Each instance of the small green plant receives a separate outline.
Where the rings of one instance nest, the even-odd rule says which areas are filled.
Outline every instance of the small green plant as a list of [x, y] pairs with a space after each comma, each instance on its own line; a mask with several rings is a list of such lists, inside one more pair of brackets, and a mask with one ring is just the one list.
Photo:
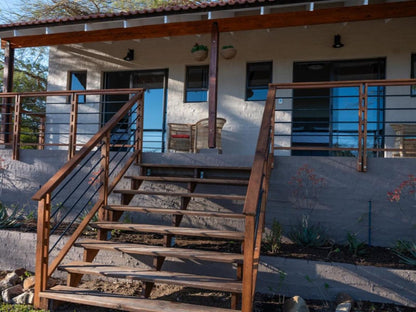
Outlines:
[[17, 206], [12, 207], [11, 206], [12, 210], [11, 214], [8, 213], [8, 209], [7, 208], [4, 204], [0, 202], [0, 228], [11, 228], [19, 226], [19, 224], [18, 220], [21, 214]]
[[235, 47], [232, 45], [224, 45], [223, 47], [222, 45], [222, 49], [230, 49]]
[[133, 222], [132, 219], [132, 217], [130, 213], [129, 212], [125, 212], [124, 214], [123, 223], [129, 224]]
[[308, 216], [304, 215], [300, 223], [292, 228], [291, 232], [288, 235], [291, 240], [295, 243], [303, 246], [316, 247], [320, 247], [328, 243], [328, 239], [326, 233], [323, 227], [318, 224], [310, 224]]
[[4, 304], [0, 304], [0, 312], [41, 312], [46, 310], [36, 310], [32, 307], [34, 306], [26, 305], [20, 305]]
[[348, 232], [347, 235], [347, 241], [346, 245], [351, 253], [352, 253], [354, 257], [365, 254], [366, 250], [366, 245], [365, 243], [358, 240], [357, 235], [356, 233], [352, 233]]
[[399, 256], [404, 263], [414, 266], [416, 266], [416, 242], [401, 240], [400, 240], [396, 242], [396, 245], [393, 251]]
[[267, 233], [265, 233], [264, 239], [264, 243], [267, 250], [274, 254], [276, 254], [280, 248], [281, 247], [282, 229], [281, 224], [275, 219], [274, 218], [270, 229]]
[[197, 51], [203, 50], [204, 51], [208, 51], [208, 47], [204, 45], [196, 43], [195, 44], [192, 48], [191, 51], [191, 53], [193, 53]]

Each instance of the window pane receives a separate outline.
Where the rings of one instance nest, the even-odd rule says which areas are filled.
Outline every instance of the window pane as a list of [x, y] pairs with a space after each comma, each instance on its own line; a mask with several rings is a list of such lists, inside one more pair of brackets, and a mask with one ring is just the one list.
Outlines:
[[188, 66], [186, 69], [185, 95], [185, 102], [203, 102], [207, 101], [208, 83], [208, 75], [209, 67], [205, 65], [203, 66]]
[[246, 96], [246, 100], [266, 100], [267, 96], [268, 84], [272, 82], [272, 62], [263, 62], [259, 63], [248, 63], [247, 66]]
[[264, 87], [271, 83], [272, 67], [272, 63], [270, 62], [266, 62], [268, 63], [254, 63], [248, 64], [248, 68], [247, 79], [248, 79], [247, 86], [250, 87]]
[[[82, 90], [80, 91], [86, 90], [86, 88], [87, 72], [71, 72], [70, 75], [70, 85], [69, 83], [70, 90]], [[86, 96], [82, 95], [78, 97], [78, 102], [81, 103], [85, 103], [85, 97]]]

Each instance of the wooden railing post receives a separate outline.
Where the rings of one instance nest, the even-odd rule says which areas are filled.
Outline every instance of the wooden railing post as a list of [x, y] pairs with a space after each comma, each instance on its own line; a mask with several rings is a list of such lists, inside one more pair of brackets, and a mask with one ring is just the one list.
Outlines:
[[363, 148], [362, 146], [363, 152], [363, 160], [362, 171], [365, 172], [367, 171], [367, 162], [368, 158], [367, 151], [367, 132], [368, 112], [368, 83], [364, 83], [364, 105], [363, 126]]
[[13, 139], [12, 144], [13, 148], [12, 159], [15, 160], [19, 160], [19, 153], [21, 122], [21, 97], [22, 96], [19, 95], [15, 96], [15, 108], [14, 112], [13, 133]]
[[71, 104], [70, 121], [69, 128], [70, 134], [69, 132], [68, 152], [68, 160], [70, 160], [74, 155], [76, 151], [77, 130], [78, 108], [78, 94], [74, 92], [74, 93], [71, 94]]
[[39, 294], [43, 291], [47, 289], [48, 276], [49, 246], [50, 220], [51, 200], [50, 193], [47, 193], [43, 199], [39, 201], [38, 208], [37, 238], [36, 251], [35, 283], [35, 289], [34, 304], [35, 308], [47, 309], [47, 302], [41, 300]]
[[135, 144], [135, 149], [136, 153], [138, 151], [135, 163], [137, 164], [141, 163], [142, 159], [143, 143], [143, 135], [144, 113], [144, 97], [142, 92], [137, 102], [137, 107], [136, 111], [137, 117], [136, 123]]
[[40, 117], [39, 133], [38, 142], [38, 150], [44, 150], [45, 138], [45, 134], [46, 126], [45, 128], [46, 121], [46, 117]]
[[255, 217], [254, 215], [246, 215], [245, 220], [245, 229], [244, 252], [244, 262], [243, 273], [242, 306], [242, 312], [252, 312], [252, 308], [253, 302], [252, 298], [253, 288], [253, 276], [254, 254], [254, 249]]
[[[109, 186], [108, 180], [109, 178], [109, 169], [110, 147], [110, 142], [111, 132], [108, 132], [103, 138], [103, 144], [101, 148], [101, 153], [100, 176], [100, 181], [101, 187], [100, 191], [99, 200], [103, 202], [103, 206], [106, 206], [108, 204]], [[99, 213], [99, 221], [108, 221], [107, 209], [100, 208]]]

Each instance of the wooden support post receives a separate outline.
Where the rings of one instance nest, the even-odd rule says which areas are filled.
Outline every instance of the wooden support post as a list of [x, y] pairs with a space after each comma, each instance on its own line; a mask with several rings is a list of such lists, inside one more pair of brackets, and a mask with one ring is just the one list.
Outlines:
[[14, 122], [13, 125], [13, 137], [12, 144], [13, 148], [12, 159], [15, 160], [19, 160], [20, 137], [21, 123], [21, 96], [19, 95], [18, 94], [15, 98]]
[[68, 160], [69, 160], [74, 156], [76, 151], [77, 131], [78, 106], [78, 94], [76, 93], [72, 93], [71, 98], [71, 102], [70, 123], [70, 129], [68, 147]]
[[49, 238], [50, 228], [50, 215], [51, 201], [49, 193], [38, 203], [38, 212], [37, 235], [36, 256], [35, 279], [35, 289], [34, 304], [35, 308], [47, 309], [47, 301], [41, 299], [39, 294], [47, 289], [48, 275]]
[[208, 143], [209, 148], [216, 148], [216, 129], [217, 107], [217, 97], [218, 75], [218, 62], [219, 40], [219, 33], [217, 21], [212, 24], [211, 39], [211, 50], [209, 70], [209, 115], [208, 126], [209, 130]]
[[[109, 158], [110, 150], [109, 152], [110, 140], [110, 133], [109, 131], [103, 139], [103, 144], [101, 148], [101, 155], [100, 174], [100, 178], [99, 178], [101, 186], [99, 200], [103, 202], [103, 206], [99, 209], [98, 214], [98, 219], [101, 221], [109, 221], [108, 210], [104, 208], [108, 203], [109, 169]], [[105, 240], [107, 232], [108, 231], [98, 230], [97, 239], [101, 240]]]
[[[12, 124], [11, 107], [12, 103], [10, 98], [3, 98], [2, 103], [1, 113], [0, 136], [0, 144], [10, 144], [10, 140], [12, 131]], [[13, 88], [14, 59], [14, 48], [12, 48], [10, 43], [6, 42], [5, 49], [5, 54], [3, 76], [3, 93], [12, 92]]]

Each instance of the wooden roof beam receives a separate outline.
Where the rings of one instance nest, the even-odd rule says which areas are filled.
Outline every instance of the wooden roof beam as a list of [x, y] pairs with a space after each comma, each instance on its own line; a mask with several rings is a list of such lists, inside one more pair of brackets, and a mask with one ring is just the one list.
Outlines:
[[360, 6], [323, 9], [311, 11], [276, 13], [271, 14], [226, 18], [165, 24], [140, 26], [128, 28], [122, 28], [53, 34], [48, 34], [3, 38], [2, 39], [9, 42], [14, 48], [58, 45], [67, 44], [106, 41], [113, 41], [154, 38], [180, 36], [207, 33], [211, 33], [211, 26], [213, 22], [217, 22], [219, 27], [219, 32], [226, 32], [287, 27], [360, 21], [382, 19], [407, 17], [416, 16], [416, 1], [409, 1], [405, 2], [388, 3]]

